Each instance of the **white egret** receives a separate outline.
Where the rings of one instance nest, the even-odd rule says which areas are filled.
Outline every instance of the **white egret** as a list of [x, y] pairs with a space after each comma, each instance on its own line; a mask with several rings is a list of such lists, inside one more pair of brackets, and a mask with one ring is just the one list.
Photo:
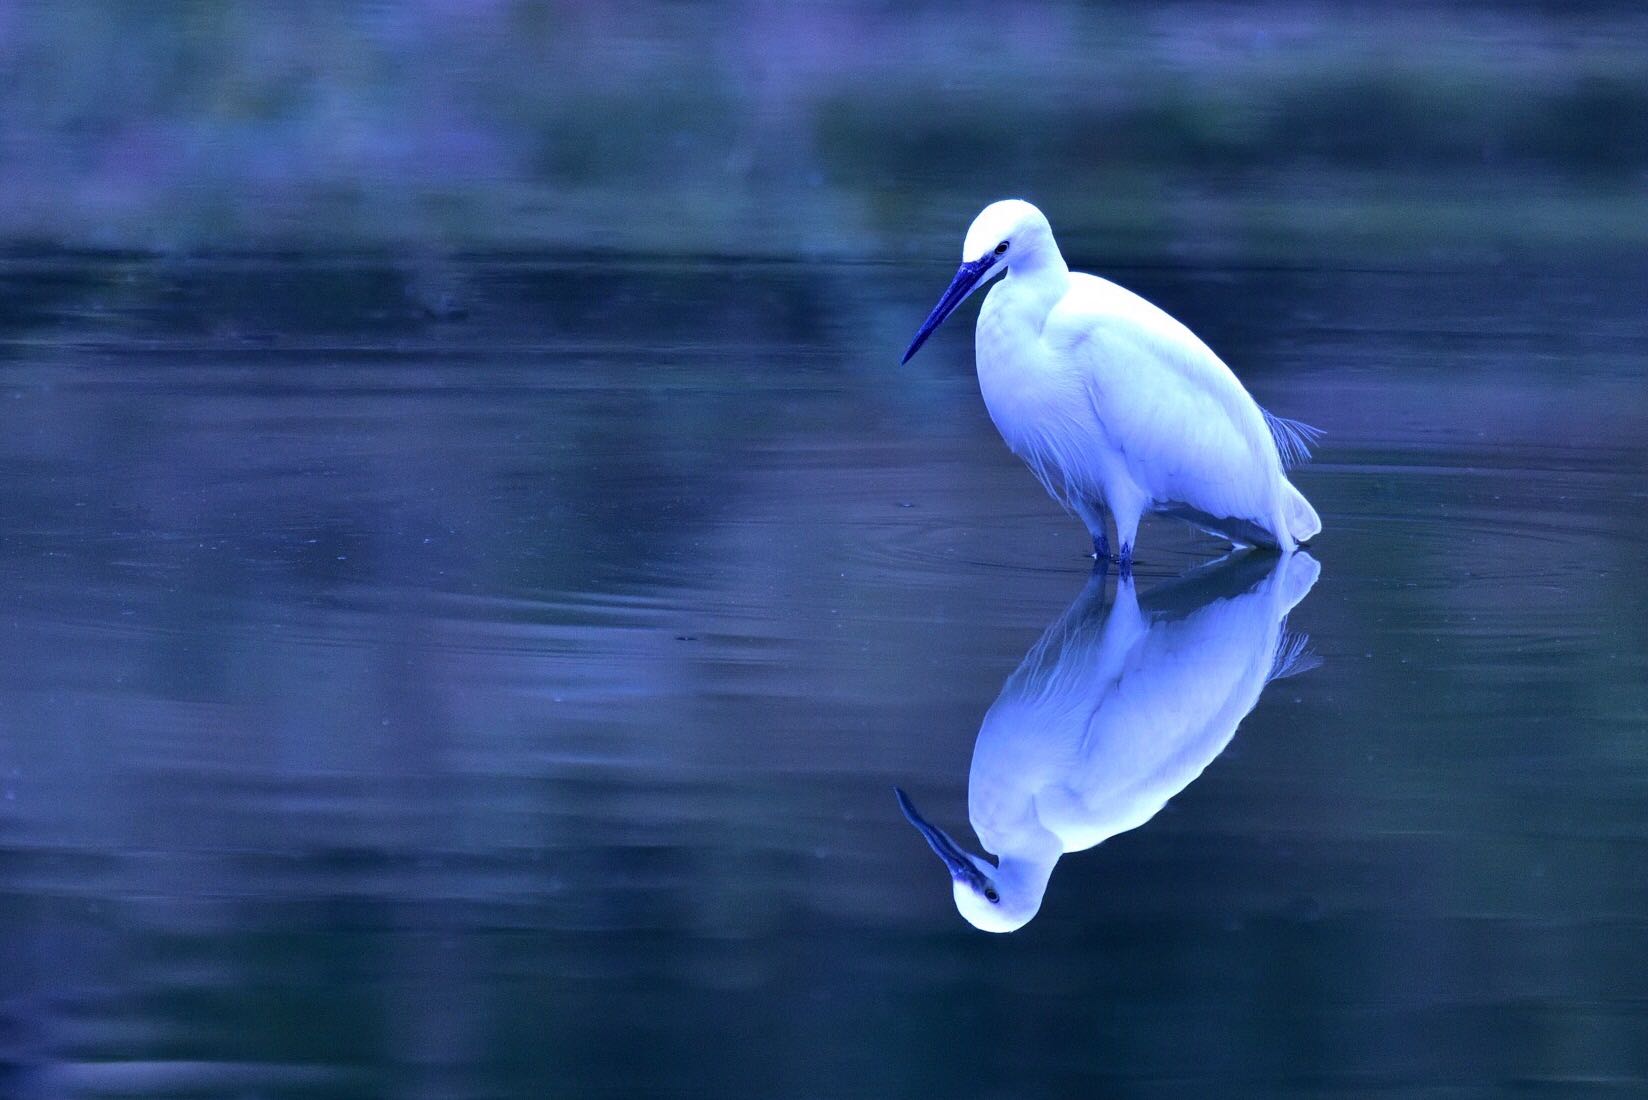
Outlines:
[[1196, 778], [1223, 751], [1270, 681], [1314, 666], [1303, 637], [1285, 630], [1285, 617], [1313, 586], [1320, 566], [1305, 552], [1274, 559], [1245, 555], [1151, 592], [1142, 613], [1130, 578], [1122, 576], [1109, 615], [1103, 613], [1104, 574], [1101, 569], [1064, 615], [1048, 628], [1004, 686], [982, 723], [971, 762], [968, 802], [971, 826], [996, 863], [966, 852], [947, 833], [924, 820], [902, 789], [895, 792], [906, 817], [923, 835], [951, 873], [955, 903], [966, 920], [984, 931], [1013, 932], [1037, 914], [1057, 859], [1144, 824]]
[[1318, 534], [1321, 526], [1317, 513], [1286, 476], [1286, 470], [1307, 457], [1317, 429], [1272, 415], [1258, 405], [1227, 366], [1185, 326], [1151, 303], [1101, 277], [1069, 271], [1043, 214], [1029, 202], [1013, 199], [994, 202], [977, 215], [965, 238], [961, 268], [904, 353], [906, 363], [943, 321], [974, 289], [1005, 272], [980, 309], [976, 332], [976, 366], [982, 397], [1001, 436], [1061, 505], [1080, 516], [1092, 534], [1095, 556], [1109, 557], [1105, 512], [1113, 516], [1123, 570], [1130, 568], [1140, 519], [1147, 510], [1172, 513], [1237, 544], [1293, 549]]

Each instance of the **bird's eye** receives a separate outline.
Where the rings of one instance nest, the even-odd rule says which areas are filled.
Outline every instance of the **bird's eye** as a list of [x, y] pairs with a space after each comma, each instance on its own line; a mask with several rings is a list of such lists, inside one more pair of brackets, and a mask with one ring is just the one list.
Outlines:
[[993, 888], [987, 887], [984, 892], [986, 899], [993, 904], [999, 902], [999, 893]]
[[999, 255], [1004, 254], [1007, 250], [1009, 245], [1009, 241], [1003, 241], [998, 244], [994, 250], [995, 254]]

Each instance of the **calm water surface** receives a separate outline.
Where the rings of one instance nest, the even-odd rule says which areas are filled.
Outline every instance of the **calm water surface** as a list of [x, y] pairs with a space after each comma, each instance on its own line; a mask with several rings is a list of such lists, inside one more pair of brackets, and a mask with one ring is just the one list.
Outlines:
[[[1082, 525], [1060, 515], [988, 425], [971, 372], [970, 306], [903, 370], [896, 358], [950, 272], [930, 267], [501, 259], [411, 268], [362, 259], [198, 260], [13, 254], [0, 276], [0, 1094], [8, 1097], [935, 1096], [1630, 1096], [1648, 1088], [1648, 568], [1645, 271], [1583, 263], [1431, 271], [1109, 270], [1201, 331], [1269, 406], [1328, 429], [1318, 462], [1297, 477], [1324, 517], [1317, 579], [1289, 618], [1322, 665], [1270, 685], [1206, 770], [1144, 825], [1061, 860], [1038, 916], [1017, 934], [990, 937], [960, 920], [943, 869], [898, 812], [895, 783], [970, 848], [967, 777], [982, 719], [1022, 660], [1090, 583]], [[1219, 553], [1214, 543], [1165, 519], [1146, 522], [1139, 599]], [[1178, 615], [1240, 597], [1270, 563], [1238, 562]], [[1118, 582], [1110, 576], [1090, 611], [1102, 625]], [[1131, 735], [1149, 747], [1154, 713], [1143, 707]]]

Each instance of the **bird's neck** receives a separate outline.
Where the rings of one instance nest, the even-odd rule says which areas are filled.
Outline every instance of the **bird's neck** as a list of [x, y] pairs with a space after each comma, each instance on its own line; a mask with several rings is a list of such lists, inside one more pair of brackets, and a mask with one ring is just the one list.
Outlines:
[[1015, 261], [1010, 267], [1004, 279], [1015, 297], [1034, 302], [1045, 310], [1050, 310], [1068, 290], [1070, 272], [1056, 245], [1051, 244]]
[[[1022, 801], [1022, 812], [1018, 814], [1008, 830], [986, 828], [980, 835], [987, 844], [993, 841], [998, 863], [1004, 868], [1011, 866], [1034, 877], [1033, 869], [1045, 866], [1047, 874], [1064, 851], [1063, 843], [1059, 836], [1039, 821], [1036, 807], [1038, 799], [1033, 797]], [[976, 777], [970, 776], [970, 786]]]
[[1049, 850], [1030, 854], [1017, 854], [1000, 857], [996, 871], [996, 877], [1004, 892], [1019, 897], [1042, 897], [1062, 850]]

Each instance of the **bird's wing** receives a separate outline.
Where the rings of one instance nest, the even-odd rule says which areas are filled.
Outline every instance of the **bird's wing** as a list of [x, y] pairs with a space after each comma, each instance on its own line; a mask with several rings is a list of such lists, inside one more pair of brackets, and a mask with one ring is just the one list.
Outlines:
[[1073, 274], [1071, 288], [1050, 314], [1043, 335], [1053, 353], [1079, 373], [1100, 428], [1141, 488], [1157, 500], [1186, 502], [1213, 516], [1262, 517], [1280, 460], [1263, 412], [1228, 367], [1195, 335], [1164, 311], [1125, 289], [1091, 275]]

